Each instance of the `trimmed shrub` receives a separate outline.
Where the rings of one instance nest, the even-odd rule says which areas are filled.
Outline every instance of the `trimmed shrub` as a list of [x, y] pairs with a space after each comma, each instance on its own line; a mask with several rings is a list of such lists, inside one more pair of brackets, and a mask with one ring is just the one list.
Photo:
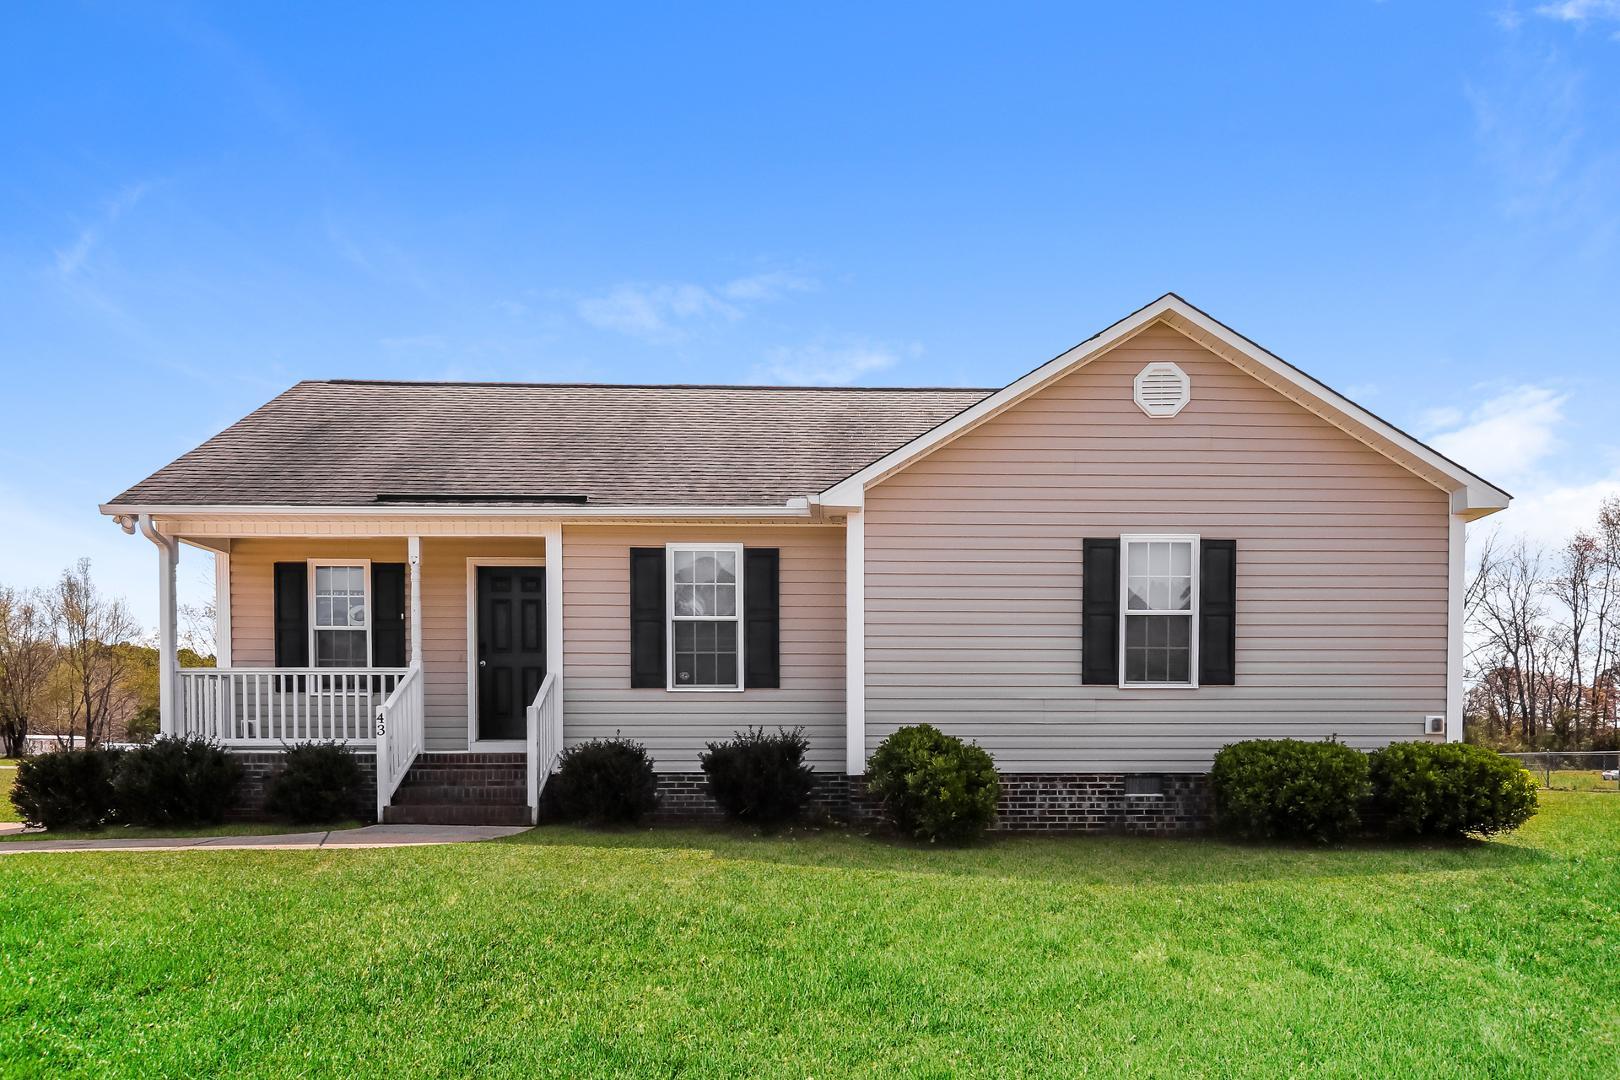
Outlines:
[[980, 836], [994, 820], [1000, 784], [991, 755], [982, 749], [925, 724], [900, 728], [885, 739], [874, 754], [868, 770], [868, 790], [880, 798], [897, 828], [907, 836], [932, 842], [964, 843]]
[[1470, 834], [1487, 836], [1516, 829], [1537, 812], [1536, 782], [1520, 763], [1482, 746], [1400, 741], [1375, 752], [1369, 757], [1374, 812], [1384, 831], [1393, 836], [1461, 837]]
[[1251, 740], [1228, 745], [1216, 755], [1211, 775], [1215, 798], [1217, 825], [1225, 832], [1250, 840], [1282, 840], [1332, 843], [1354, 835], [1360, 828], [1360, 808], [1369, 791], [1367, 755], [1334, 741], [1316, 742], [1283, 739], [1279, 740]]
[[113, 779], [119, 818], [134, 824], [152, 826], [217, 824], [234, 802], [243, 771], [240, 762], [215, 743], [197, 736], [158, 738], [148, 745], [126, 752]]
[[728, 818], [769, 829], [795, 820], [804, 808], [815, 785], [814, 771], [802, 762], [809, 745], [801, 727], [790, 731], [779, 729], [776, 734], [768, 734], [761, 728], [738, 733], [729, 741], [707, 743], [707, 750], [700, 758], [701, 767], [706, 776], [708, 789]]
[[635, 824], [655, 809], [657, 802], [656, 782], [650, 758], [642, 744], [620, 737], [587, 741], [565, 750], [560, 756], [557, 770], [546, 783], [545, 794], [550, 815], [560, 819], [598, 824]]
[[122, 751], [98, 749], [76, 749], [44, 753], [22, 759], [18, 766], [11, 793], [12, 801], [25, 824], [50, 830], [96, 830], [115, 817], [116, 802], [113, 781]]
[[266, 810], [297, 823], [326, 823], [365, 816], [362, 800], [366, 792], [366, 778], [356, 755], [344, 743], [311, 741], [290, 746], [285, 750], [283, 767], [270, 784], [265, 803]]

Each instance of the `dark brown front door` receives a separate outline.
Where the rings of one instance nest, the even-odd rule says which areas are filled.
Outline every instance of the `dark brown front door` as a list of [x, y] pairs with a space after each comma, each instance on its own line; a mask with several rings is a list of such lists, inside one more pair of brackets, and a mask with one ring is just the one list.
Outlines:
[[520, 740], [526, 738], [526, 708], [536, 696], [545, 674], [545, 576], [543, 567], [477, 567], [477, 723], [479, 740]]

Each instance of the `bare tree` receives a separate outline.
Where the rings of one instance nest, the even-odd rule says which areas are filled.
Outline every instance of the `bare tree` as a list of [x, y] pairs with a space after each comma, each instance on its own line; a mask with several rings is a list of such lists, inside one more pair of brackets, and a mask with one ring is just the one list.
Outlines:
[[70, 730], [81, 729], [87, 746], [95, 746], [105, 738], [110, 717], [119, 700], [131, 665], [130, 650], [116, 647], [138, 637], [139, 629], [121, 598], [106, 598], [91, 579], [89, 559], [80, 559], [75, 568], [65, 571], [51, 596], [50, 610], [71, 693], [69, 698]]
[[1554, 725], [1566, 727], [1565, 737], [1579, 745], [1582, 721], [1586, 706], [1586, 671], [1591, 647], [1590, 632], [1594, 618], [1595, 585], [1603, 558], [1597, 539], [1583, 531], [1567, 542], [1547, 583], [1547, 593], [1562, 607], [1559, 631], [1552, 639], [1563, 662], [1555, 667], [1549, 664], [1546, 674], [1552, 678], [1548, 693], [1558, 712], [1551, 719]]
[[1552, 639], [1543, 603], [1546, 591], [1545, 554], [1522, 540], [1494, 559], [1482, 582], [1473, 625], [1485, 655], [1484, 669], [1495, 673], [1498, 693], [1504, 700], [1505, 714], [1518, 720], [1519, 736], [1527, 742], [1533, 741], [1539, 729], [1546, 683], [1543, 667]]
[[26, 753], [30, 725], [38, 710], [46, 707], [45, 698], [57, 660], [51, 622], [43, 598], [34, 592], [0, 586], [0, 748], [7, 757], [18, 757]]

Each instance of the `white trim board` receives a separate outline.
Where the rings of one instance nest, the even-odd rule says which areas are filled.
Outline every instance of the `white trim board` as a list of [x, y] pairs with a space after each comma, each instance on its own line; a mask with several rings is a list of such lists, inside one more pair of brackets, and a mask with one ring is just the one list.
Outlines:
[[1175, 294], [1167, 294], [822, 492], [813, 501], [825, 507], [857, 507], [863, 505], [866, 489], [1074, 371], [1151, 326], [1162, 322], [1211, 350], [1376, 451], [1452, 495], [1452, 512], [1471, 520], [1506, 508], [1511, 496], [1204, 313]]
[[[469, 752], [491, 752], [502, 753], [527, 751], [527, 740], [481, 740], [477, 738], [477, 682], [475, 665], [477, 652], [477, 568], [483, 566], [502, 566], [543, 568], [547, 566], [547, 557], [485, 556], [467, 556], [466, 563], [467, 638], [466, 643], [467, 723], [467, 743]], [[549, 618], [547, 632], [548, 671], [551, 650]], [[548, 572], [546, 583], [548, 609], [552, 583]], [[553, 554], [548, 549], [546, 556]]]

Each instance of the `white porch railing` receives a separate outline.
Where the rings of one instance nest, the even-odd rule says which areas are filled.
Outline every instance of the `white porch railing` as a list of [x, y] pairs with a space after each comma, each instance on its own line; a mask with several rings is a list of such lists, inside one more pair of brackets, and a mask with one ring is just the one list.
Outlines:
[[424, 741], [424, 694], [421, 667], [413, 666], [407, 670], [392, 692], [376, 711], [377, 819], [382, 822], [384, 808], [388, 806], [400, 783], [422, 750]]
[[375, 739], [374, 723], [379, 705], [393, 693], [406, 675], [407, 669], [345, 668], [183, 668], [178, 669], [176, 734], [197, 734], [240, 749], [273, 749], [298, 741], [333, 741], [370, 745]]
[[527, 767], [528, 801], [531, 823], [538, 823], [539, 799], [547, 778], [553, 770], [562, 748], [561, 678], [556, 672], [546, 674], [533, 702], [526, 709], [527, 731]]

